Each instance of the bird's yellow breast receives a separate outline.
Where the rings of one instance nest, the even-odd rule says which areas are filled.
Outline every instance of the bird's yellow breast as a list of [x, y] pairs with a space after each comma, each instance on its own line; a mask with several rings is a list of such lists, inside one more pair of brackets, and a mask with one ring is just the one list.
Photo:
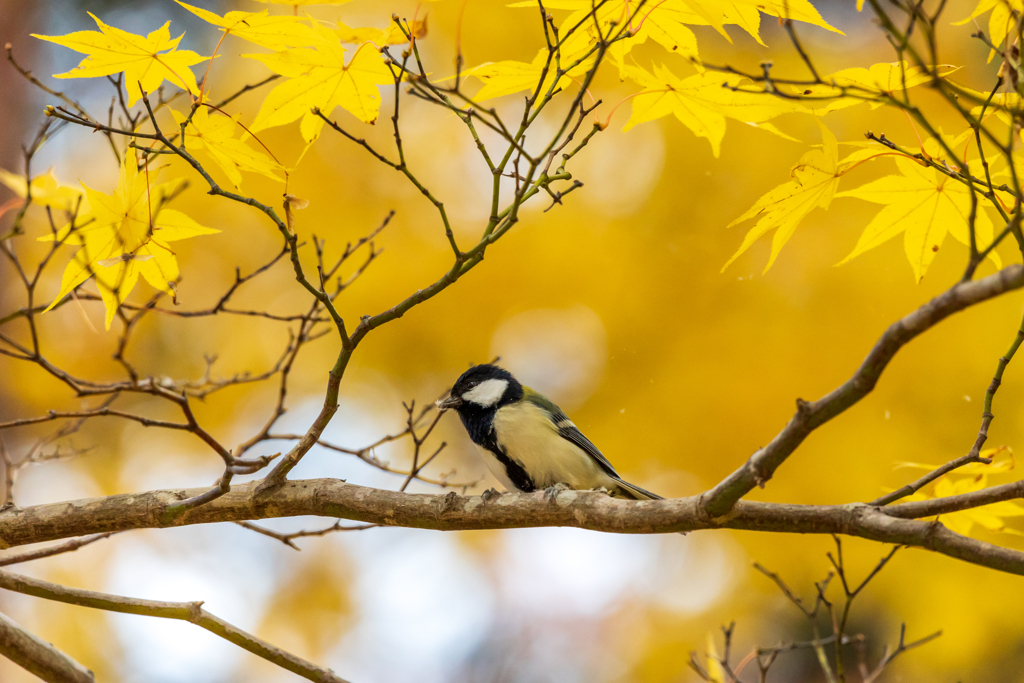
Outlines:
[[497, 441], [507, 456], [516, 461], [526, 470], [537, 488], [545, 488], [560, 483], [568, 484], [572, 489], [613, 488], [615, 483], [592, 457], [573, 443], [563, 438], [544, 410], [538, 406], [527, 401], [520, 402], [502, 407], [495, 413], [493, 424]]

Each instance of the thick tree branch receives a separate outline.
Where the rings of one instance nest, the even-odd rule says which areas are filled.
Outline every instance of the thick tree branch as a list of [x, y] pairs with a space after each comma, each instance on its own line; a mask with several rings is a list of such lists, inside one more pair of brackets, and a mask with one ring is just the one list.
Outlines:
[[950, 315], [976, 304], [1024, 286], [1024, 266], [1013, 265], [980, 280], [959, 283], [890, 326], [880, 338], [853, 376], [837, 389], [815, 402], [797, 401], [798, 410], [780, 433], [766, 446], [756, 452], [738, 469], [709, 491], [702, 495], [701, 506], [704, 512], [713, 518], [725, 515], [733, 505], [756, 486], [763, 486], [773, 475], [776, 470], [812, 431], [849, 408], [871, 392], [882, 373], [900, 348]]
[[33, 596], [65, 603], [115, 612], [174, 619], [187, 621], [208, 630], [240, 647], [285, 669], [318, 683], [347, 683], [331, 671], [318, 666], [280, 649], [234, 626], [202, 609], [202, 601], [183, 603], [136, 599], [66, 587], [0, 570], [0, 587]]
[[[614, 499], [600, 492], [562, 491], [553, 500], [546, 493], [508, 494], [498, 497], [412, 494], [363, 487], [332, 479], [290, 481], [258, 495], [256, 482], [234, 487], [227, 493], [174, 519], [164, 514], [167, 507], [202, 493], [205, 489], [151, 491], [13, 509], [0, 514], [0, 543], [7, 547], [109, 531], [312, 515], [383, 525], [442, 530], [464, 530], [566, 526], [616, 533], [655, 534], [722, 528], [770, 532], [851, 535], [886, 543], [918, 547], [1005, 572], [1024, 575], [1024, 552], [1003, 548], [954, 533], [937, 522], [901, 518], [889, 514], [890, 508], [876, 508], [862, 504], [819, 506], [739, 501], [726, 517], [710, 518], [704, 513], [700, 496], [666, 500], [637, 502]], [[910, 503], [891, 508], [905, 510]]]
[[0, 653], [12, 661], [48, 683], [94, 683], [93, 673], [64, 653], [24, 629], [4, 614], [0, 613]]

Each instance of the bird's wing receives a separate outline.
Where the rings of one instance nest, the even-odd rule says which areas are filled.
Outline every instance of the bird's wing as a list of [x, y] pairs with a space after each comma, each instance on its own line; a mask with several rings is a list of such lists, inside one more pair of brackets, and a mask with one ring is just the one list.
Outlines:
[[578, 446], [596, 460], [604, 471], [612, 477], [618, 480], [619, 476], [612, 465], [599, 450], [575, 425], [556, 404], [538, 392], [524, 386], [524, 400], [539, 406], [546, 411], [560, 436]]

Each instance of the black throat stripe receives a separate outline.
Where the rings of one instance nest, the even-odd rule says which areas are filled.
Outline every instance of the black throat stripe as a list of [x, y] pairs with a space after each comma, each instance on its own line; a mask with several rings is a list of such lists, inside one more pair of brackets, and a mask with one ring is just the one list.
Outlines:
[[516, 489], [525, 492], [532, 492], [536, 490], [535, 484], [530, 476], [520, 464], [505, 454], [498, 443], [493, 425], [495, 409], [489, 410], [468, 410], [460, 411], [460, 417], [472, 441], [492, 453], [503, 466], [508, 477]]
[[499, 461], [505, 468], [506, 474], [516, 488], [523, 492], [532, 492], [536, 490], [535, 484], [523, 467], [518, 463], [507, 456], [502, 452], [499, 446], [495, 443], [493, 447], [489, 445], [485, 446]]

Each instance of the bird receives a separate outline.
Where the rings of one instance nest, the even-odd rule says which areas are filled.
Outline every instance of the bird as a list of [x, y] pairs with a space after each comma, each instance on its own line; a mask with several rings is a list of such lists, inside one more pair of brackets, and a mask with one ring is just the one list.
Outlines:
[[460, 375], [447, 398], [435, 402], [439, 412], [454, 409], [490, 470], [507, 489], [528, 492], [543, 490], [552, 491], [561, 484], [575, 490], [603, 489], [613, 497], [636, 500], [661, 500], [659, 496], [622, 479], [608, 460], [555, 403], [536, 391], [518, 382], [510, 372], [493, 364], [479, 364]]

